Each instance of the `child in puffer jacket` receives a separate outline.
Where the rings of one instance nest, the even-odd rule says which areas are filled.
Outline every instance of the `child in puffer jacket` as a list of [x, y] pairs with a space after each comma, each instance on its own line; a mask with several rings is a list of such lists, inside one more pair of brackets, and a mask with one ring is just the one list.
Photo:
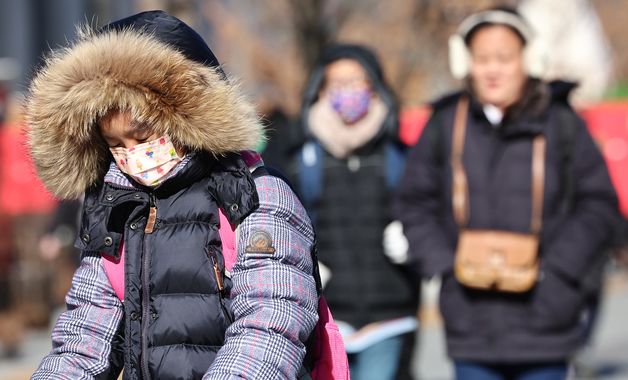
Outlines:
[[[49, 190], [64, 200], [86, 196], [77, 246], [82, 252], [81, 263], [66, 299], [68, 308], [59, 318], [52, 333], [53, 347], [34, 374], [32, 379], [116, 379], [123, 368], [125, 379], [232, 379], [291, 379], [310, 376], [304, 362], [308, 337], [316, 324], [318, 299], [311, 253], [315, 240], [310, 220], [289, 186], [278, 177], [252, 172], [239, 153], [257, 145], [263, 134], [254, 109], [226, 77], [214, 55], [198, 34], [178, 19], [159, 11], [141, 13], [112, 23], [96, 31], [85, 31], [76, 43], [49, 57], [31, 84], [28, 102], [29, 142], [38, 173]], [[219, 231], [219, 210], [223, 211], [233, 229], [238, 227], [237, 260], [230, 274], [225, 270]], [[124, 300], [117, 296], [106, 273], [105, 263], [124, 259]]]

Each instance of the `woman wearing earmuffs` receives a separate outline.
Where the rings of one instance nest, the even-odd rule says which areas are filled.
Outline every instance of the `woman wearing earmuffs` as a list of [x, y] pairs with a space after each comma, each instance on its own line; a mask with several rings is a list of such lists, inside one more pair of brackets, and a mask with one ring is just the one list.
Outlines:
[[432, 116], [417, 146], [411, 151], [395, 208], [409, 242], [409, 260], [425, 277], [442, 276], [440, 307], [445, 321], [448, 352], [454, 362], [457, 380], [482, 379], [552, 380], [565, 378], [569, 359], [582, 342], [580, 318], [584, 302], [579, 283], [612, 237], [617, 220], [617, 200], [603, 160], [583, 122], [568, 105], [567, 97], [573, 86], [563, 83], [545, 83], [539, 79], [542, 68], [542, 56], [529, 25], [512, 9], [496, 8], [468, 16], [450, 41], [452, 73], [466, 83], [464, 90], [435, 102]]

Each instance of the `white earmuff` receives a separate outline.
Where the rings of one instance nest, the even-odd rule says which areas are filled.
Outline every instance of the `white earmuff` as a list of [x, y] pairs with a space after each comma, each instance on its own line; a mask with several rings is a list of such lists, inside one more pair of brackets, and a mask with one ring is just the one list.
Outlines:
[[469, 74], [471, 61], [470, 53], [463, 38], [459, 34], [455, 34], [450, 37], [448, 42], [449, 48], [449, 65], [452, 76], [457, 79], [464, 79]]
[[546, 71], [548, 64], [548, 52], [546, 46], [540, 38], [534, 37], [532, 40], [527, 42], [524, 53], [524, 63], [526, 71], [531, 77], [542, 78]]
[[470, 16], [462, 22], [456, 33], [449, 38], [449, 65], [452, 76], [457, 79], [463, 79], [469, 75], [471, 64], [471, 56], [468, 48], [465, 42], [466, 35], [476, 26], [482, 23], [504, 24], [513, 28], [519, 32], [524, 38], [526, 42], [524, 49], [524, 67], [529, 76], [540, 78], [545, 72], [547, 65], [547, 50], [541, 40], [533, 35], [533, 33], [529, 26], [525, 23], [521, 17], [510, 13], [498, 10], [487, 11], [476, 14]]

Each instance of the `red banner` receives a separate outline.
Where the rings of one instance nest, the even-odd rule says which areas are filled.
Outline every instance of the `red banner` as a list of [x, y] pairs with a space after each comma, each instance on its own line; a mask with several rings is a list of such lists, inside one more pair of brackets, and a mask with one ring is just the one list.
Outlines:
[[46, 190], [37, 176], [26, 145], [26, 138], [24, 130], [18, 125], [5, 124], [0, 127], [0, 154], [2, 165], [0, 169], [0, 211], [5, 214], [12, 215], [35, 214], [49, 213], [55, 208], [56, 200]]
[[581, 114], [587, 122], [590, 131], [601, 150], [607, 163], [611, 178], [614, 184], [619, 197], [620, 204], [620, 208], [624, 216], [628, 218], [628, 102], [622, 102], [620, 103], [605, 103], [592, 106], [582, 110]]

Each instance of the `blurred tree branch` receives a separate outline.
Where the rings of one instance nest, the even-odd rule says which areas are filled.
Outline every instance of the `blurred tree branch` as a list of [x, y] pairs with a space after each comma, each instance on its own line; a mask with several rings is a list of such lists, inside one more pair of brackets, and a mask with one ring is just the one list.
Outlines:
[[[453, 0], [389, 0], [385, 2], [373, 0], [276, 0], [265, 2], [250, 0], [230, 1], [229, 0], [199, 1], [195, 13], [202, 13], [212, 31], [210, 44], [229, 71], [238, 73], [247, 89], [255, 96], [263, 112], [279, 106], [291, 114], [296, 114], [300, 108], [301, 93], [305, 82], [322, 49], [328, 44], [336, 41], [360, 43], [370, 47], [378, 54], [389, 82], [404, 105], [417, 105], [458, 86], [449, 75], [447, 61], [447, 38], [465, 16], [473, 11], [505, 2], [498, 0], [457, 1]], [[505, 1], [516, 5], [516, 0]]]
[[336, 39], [339, 30], [349, 17], [354, 6], [350, 2], [334, 0], [288, 0], [291, 11], [290, 17], [295, 33], [295, 37], [297, 45], [301, 51], [304, 61], [309, 72], [325, 46]]

